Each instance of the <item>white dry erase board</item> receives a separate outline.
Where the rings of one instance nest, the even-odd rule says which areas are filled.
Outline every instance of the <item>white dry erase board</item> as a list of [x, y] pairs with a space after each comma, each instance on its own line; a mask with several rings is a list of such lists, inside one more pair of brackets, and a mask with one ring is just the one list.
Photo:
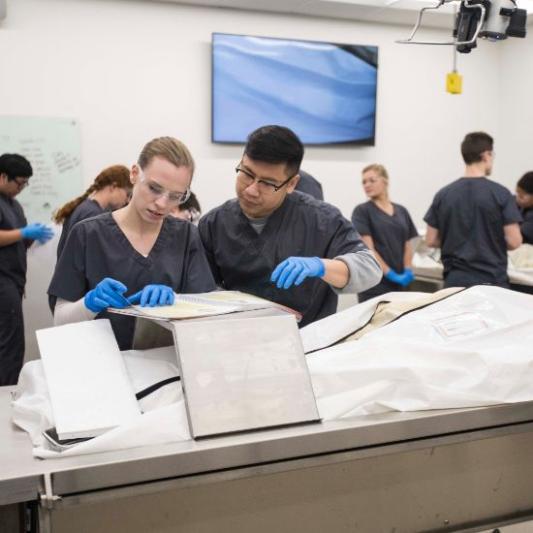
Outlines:
[[28, 222], [48, 223], [54, 211], [68, 201], [78, 196], [84, 188], [81, 170], [80, 130], [78, 122], [71, 118], [0, 116], [0, 153], [18, 153], [30, 160], [34, 173], [30, 181], [30, 185], [17, 196], [17, 200], [22, 204]]

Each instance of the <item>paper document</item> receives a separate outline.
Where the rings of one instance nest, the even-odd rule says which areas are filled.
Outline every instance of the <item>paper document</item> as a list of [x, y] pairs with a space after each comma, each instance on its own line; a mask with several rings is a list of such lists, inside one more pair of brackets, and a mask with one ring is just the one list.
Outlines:
[[121, 314], [167, 320], [174, 320], [212, 316], [252, 310], [272, 308], [281, 309], [296, 316], [297, 320], [301, 320], [301, 315], [288, 307], [239, 291], [215, 291], [207, 293], [187, 294], [175, 294], [175, 303], [171, 305], [152, 307], [142, 307], [137, 305], [122, 309], [109, 308], [109, 311]]

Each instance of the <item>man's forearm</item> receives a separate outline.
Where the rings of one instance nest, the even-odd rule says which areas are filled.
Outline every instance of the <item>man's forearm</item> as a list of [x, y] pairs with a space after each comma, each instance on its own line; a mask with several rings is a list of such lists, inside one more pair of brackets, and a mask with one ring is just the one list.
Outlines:
[[345, 284], [341, 287], [331, 284], [332, 288], [338, 293], [355, 293], [362, 292], [376, 285], [381, 281], [383, 274], [382, 270], [375, 258], [371, 250], [363, 250], [361, 251], [342, 255], [335, 258], [335, 260], [343, 262], [346, 266], [349, 272], [349, 276]]
[[22, 240], [22, 234], [20, 229], [15, 229], [11, 230], [0, 230], [0, 247], [4, 247], [19, 241]]

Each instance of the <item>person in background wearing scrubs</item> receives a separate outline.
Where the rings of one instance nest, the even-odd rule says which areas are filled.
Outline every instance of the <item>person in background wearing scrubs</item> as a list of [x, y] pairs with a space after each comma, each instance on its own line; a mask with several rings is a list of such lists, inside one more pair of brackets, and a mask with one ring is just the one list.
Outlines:
[[173, 208], [170, 214], [174, 217], [182, 219], [197, 225], [201, 215], [201, 207], [197, 198], [195, 194], [191, 191], [189, 199], [184, 203], [177, 206]]
[[292, 131], [280, 126], [263, 126], [249, 135], [242, 158], [236, 168], [236, 199], [230, 200], [206, 214], [200, 221], [199, 230], [215, 280], [223, 289], [234, 289], [253, 294], [292, 308], [302, 313], [301, 327], [336, 312], [338, 292], [361, 292], [378, 283], [382, 274], [377, 262], [349, 221], [345, 219], [337, 208], [294, 190], [299, 180], [298, 174], [304, 151], [302, 143]]
[[29, 184], [29, 180], [33, 173], [31, 165], [27, 159], [17, 154], [2, 154], [0, 158], [0, 386], [16, 385], [23, 362], [25, 346], [22, 301], [26, 280], [26, 250], [34, 240], [43, 243], [53, 237], [53, 229], [38, 223], [27, 224], [23, 209], [15, 197]]
[[196, 226], [168, 215], [173, 208], [188, 200], [194, 168], [194, 161], [188, 149], [182, 142], [170, 137], [160, 137], [147, 143], [131, 171], [132, 195], [130, 203], [121, 209], [81, 221], [72, 228], [55, 270], [48, 292], [55, 299], [54, 325], [105, 317], [109, 318], [121, 350], [131, 349], [134, 330], [134, 318], [105, 312], [108, 307], [123, 308], [130, 304], [153, 306], [173, 304], [175, 292], [187, 293], [208, 292], [216, 288], [202, 246]]
[[298, 173], [300, 178], [295, 188], [297, 191], [309, 194], [316, 199], [322, 201], [324, 200], [323, 191], [321, 183], [308, 173], [300, 169]]
[[409, 213], [405, 207], [391, 202], [389, 198], [388, 189], [389, 177], [384, 165], [372, 164], [364, 168], [362, 174], [362, 184], [369, 201], [356, 207], [352, 215], [352, 222], [366, 244], [374, 253], [384, 273], [384, 277], [379, 284], [364, 292], [357, 295], [360, 303], [373, 297], [392, 291], [402, 290], [412, 282], [414, 278], [412, 267], [413, 248], [411, 242], [418, 234]]
[[506, 188], [488, 178], [492, 173], [494, 154], [492, 137], [484, 132], [474, 132], [466, 135], [461, 146], [462, 155], [466, 166], [464, 176], [441, 189], [435, 196], [431, 206], [424, 218], [427, 224], [426, 243], [429, 247], [441, 247], [441, 257], [444, 267], [444, 287], [468, 287], [480, 284], [487, 284], [510, 288], [507, 273], [507, 251], [519, 247], [522, 242], [519, 224], [522, 219], [514, 198]]
[[533, 171], [531, 171], [526, 173], [521, 177], [516, 186], [516, 201], [521, 211], [523, 221], [520, 228], [524, 244], [533, 244]]
[[77, 222], [103, 213], [107, 211], [112, 211], [125, 206], [131, 194], [130, 170], [124, 165], [113, 165], [100, 172], [90, 187], [80, 196], [68, 202], [54, 213], [53, 218], [54, 222], [63, 226], [57, 250], [57, 257], [59, 257], [65, 245], [69, 231]]

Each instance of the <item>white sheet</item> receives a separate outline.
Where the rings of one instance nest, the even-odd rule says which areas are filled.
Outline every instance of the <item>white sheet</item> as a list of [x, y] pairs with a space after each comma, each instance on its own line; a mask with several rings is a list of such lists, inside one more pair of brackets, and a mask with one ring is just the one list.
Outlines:
[[[17, 397], [13, 402], [13, 422], [29, 433], [34, 447], [34, 456], [44, 458], [87, 454], [190, 439], [182, 390], [179, 382], [170, 383], [140, 401], [139, 405], [143, 413], [136, 420], [109, 431], [105, 434], [60, 453], [50, 449], [42, 435], [43, 431], [55, 425], [42, 364], [39, 359], [25, 364], [19, 379]], [[155, 383], [178, 375], [174, 347], [168, 347], [142, 351], [133, 351], [121, 352], [135, 392], [140, 392]]]
[[[482, 406], [533, 400], [533, 296], [489, 286], [480, 286], [466, 290], [423, 309], [411, 313], [357, 340], [308, 354], [308, 363], [321, 417], [326, 420], [352, 417], [393, 410], [404, 411]], [[153, 402], [137, 424], [118, 428], [61, 454], [72, 455], [190, 439], [180, 387], [174, 385], [172, 396]], [[48, 451], [39, 436], [44, 423], [50, 423], [46, 386], [39, 368], [40, 362], [31, 362], [24, 367], [19, 386], [22, 395], [14, 403], [14, 422], [28, 431], [35, 445], [34, 454], [38, 457], [57, 457], [59, 453]], [[134, 383], [144, 374], [143, 388], [150, 379], [151, 368], [160, 360], [149, 351], [150, 358], [139, 352], [125, 352], [124, 358]], [[317, 330], [326, 324], [331, 337], [339, 336], [349, 326], [349, 315], [356, 320], [366, 313], [356, 306], [341, 316], [330, 317], [313, 326]], [[172, 364], [165, 360], [167, 375], [173, 373]], [[128, 363], [132, 357], [138, 358], [133, 366]]]
[[369, 333], [358, 341], [349, 342], [308, 355], [308, 362], [321, 415], [327, 420], [392, 410], [405, 411], [482, 406], [533, 400], [533, 296], [494, 287], [480, 286], [466, 290], [423, 309], [413, 312], [382, 328]]

